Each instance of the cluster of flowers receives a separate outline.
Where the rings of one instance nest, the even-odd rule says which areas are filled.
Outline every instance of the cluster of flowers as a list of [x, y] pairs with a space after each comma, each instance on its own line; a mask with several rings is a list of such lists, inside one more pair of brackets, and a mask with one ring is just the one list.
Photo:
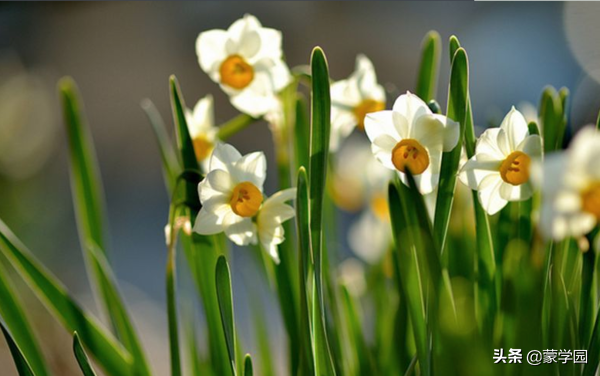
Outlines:
[[[351, 231], [351, 237], [362, 238], [361, 233], [370, 233], [377, 228], [390, 229], [377, 223], [389, 221], [384, 189], [394, 170], [406, 185], [408, 170], [413, 174], [419, 191], [425, 196], [431, 217], [434, 210], [443, 153], [454, 149], [459, 143], [459, 124], [443, 115], [433, 113], [424, 101], [409, 92], [397, 98], [391, 110], [386, 110], [386, 90], [378, 83], [373, 65], [367, 57], [358, 55], [356, 69], [347, 79], [334, 82], [331, 87], [332, 108], [331, 113], [332, 129], [330, 151], [348, 155], [337, 160], [360, 160], [370, 165], [365, 179], [371, 204], [369, 217], [377, 219]], [[486, 130], [477, 141], [475, 155], [463, 163], [459, 173], [460, 181], [477, 192], [481, 205], [489, 215], [497, 214], [508, 202], [530, 199], [537, 188], [542, 190], [543, 206], [540, 224], [544, 234], [555, 239], [586, 234], [596, 225], [600, 217], [600, 156], [600, 134], [593, 128], [585, 128], [576, 136], [568, 150], [547, 156], [543, 162], [542, 137], [529, 133], [528, 123], [520, 112], [512, 108], [499, 127]], [[218, 143], [212, 108], [212, 97], [208, 96], [199, 101], [193, 111], [188, 110], [187, 119], [197, 156], [207, 175], [198, 187], [202, 206], [194, 230], [202, 234], [225, 233], [236, 245], [259, 244], [278, 261], [277, 246], [285, 239], [282, 223], [294, 216], [294, 210], [284, 202], [294, 198], [295, 189], [284, 190], [263, 201], [263, 187], [266, 171], [266, 161], [262, 152], [242, 156], [233, 146]], [[200, 67], [229, 95], [233, 107], [253, 117], [277, 117], [282, 107], [278, 95], [292, 80], [291, 72], [284, 62], [279, 31], [263, 27], [255, 17], [247, 15], [232, 24], [228, 30], [211, 30], [199, 34], [196, 45]], [[347, 152], [342, 145], [356, 127], [364, 130], [370, 142], [370, 155], [366, 156], [357, 148]], [[343, 182], [338, 189], [334, 186], [334, 199], [342, 205], [353, 206], [356, 200], [348, 197], [348, 185]], [[355, 250], [368, 261], [377, 259], [363, 249], [374, 249], [371, 243], [366, 247], [356, 246]], [[382, 234], [383, 243], [389, 243], [390, 235]], [[372, 161], [378, 161], [378, 166], [373, 166]]]

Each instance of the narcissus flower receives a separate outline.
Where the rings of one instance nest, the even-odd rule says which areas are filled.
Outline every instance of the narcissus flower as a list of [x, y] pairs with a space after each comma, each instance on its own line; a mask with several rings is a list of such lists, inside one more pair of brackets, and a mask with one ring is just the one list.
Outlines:
[[224, 232], [230, 240], [239, 245], [245, 245], [256, 242], [256, 235], [252, 218], [258, 213], [263, 201], [263, 186], [266, 176], [266, 158], [262, 152], [255, 152], [242, 156], [233, 146], [226, 144], [219, 144], [215, 148], [210, 161], [209, 171], [204, 179], [199, 183], [198, 190], [202, 207], [196, 219], [193, 230], [203, 235], [209, 235]]
[[486, 212], [491, 215], [497, 213], [510, 201], [518, 201], [525, 200], [531, 197], [533, 193], [530, 172], [532, 162], [542, 156], [541, 138], [537, 135], [530, 135], [527, 123], [522, 114], [513, 107], [503, 120], [499, 128], [488, 129], [482, 135], [477, 142], [475, 154], [461, 169], [460, 177], [461, 181], [472, 189], [477, 190], [480, 203]]
[[209, 161], [208, 160], [214, 148], [217, 137], [218, 128], [214, 126], [214, 120], [213, 97], [208, 95], [198, 101], [193, 110], [187, 109], [185, 113], [188, 129], [193, 142], [195, 154], [199, 162]]
[[410, 170], [421, 193], [426, 194], [433, 192], [438, 186], [442, 152], [451, 151], [457, 145], [459, 136], [459, 124], [444, 116], [433, 113], [423, 101], [415, 95], [408, 92], [396, 100], [392, 110], [381, 111], [368, 114], [365, 119], [365, 130], [372, 144], [372, 151], [378, 160], [388, 169], [396, 170], [404, 184], [408, 184], [406, 172]]
[[202, 207], [196, 219], [193, 230], [201, 235], [210, 235], [224, 232], [229, 239], [236, 244], [241, 246], [260, 243], [264, 250], [268, 252], [275, 262], [279, 262], [277, 247], [284, 239], [284, 230], [281, 224], [294, 216], [294, 210], [284, 202], [294, 199], [296, 189], [288, 189], [277, 193], [263, 202], [264, 197], [263, 186], [266, 175], [266, 160], [263, 152], [255, 152], [242, 156], [233, 146], [225, 144], [217, 144], [210, 159], [209, 171], [204, 180], [200, 182], [198, 189]]
[[568, 150], [551, 155], [544, 161], [542, 190], [543, 196], [543, 202], [540, 222], [543, 233], [547, 236], [559, 240], [569, 236], [579, 237], [591, 231], [600, 222], [600, 162], [600, 133], [592, 127], [587, 127], [580, 131], [573, 140]]
[[263, 27], [256, 17], [246, 14], [242, 19], [237, 20], [226, 30], [210, 30], [199, 34], [196, 43], [196, 50], [201, 68], [230, 96], [231, 102], [238, 110], [254, 117], [262, 116], [272, 110], [277, 104], [276, 94], [291, 82], [291, 76], [288, 68], [282, 58], [281, 42], [282, 38], [280, 31]]
[[351, 133], [357, 125], [360, 129], [364, 129], [364, 120], [366, 115], [371, 112], [381, 111], [385, 109], [386, 101], [384, 88], [378, 84], [374, 68], [370, 60], [365, 55], [358, 55], [356, 61], [356, 66], [355, 70], [347, 79], [338, 81], [332, 84], [331, 89], [331, 101], [332, 105], [331, 114], [331, 125], [332, 129], [330, 146], [333, 151], [337, 150], [341, 141]]

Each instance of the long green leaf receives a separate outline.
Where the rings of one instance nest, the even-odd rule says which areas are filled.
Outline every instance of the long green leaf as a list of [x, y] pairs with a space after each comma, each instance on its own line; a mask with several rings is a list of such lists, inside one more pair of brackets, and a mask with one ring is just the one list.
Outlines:
[[3, 324], [0, 321], [0, 327], [7, 342], [10, 351], [16, 366], [19, 376], [35, 376], [35, 374], [32, 370], [27, 360]]
[[84, 350], [82, 344], [76, 331], [73, 338], [73, 350], [77, 361], [84, 376], [97, 376], [91, 365], [87, 355]]
[[314, 345], [312, 336], [314, 325], [312, 321], [310, 313], [314, 303], [312, 298], [313, 294], [311, 289], [313, 274], [313, 260], [312, 251], [310, 245], [310, 233], [308, 179], [304, 167], [301, 167], [298, 172], [297, 188], [296, 211], [297, 228], [299, 247], [300, 307], [300, 336], [302, 344], [301, 351], [301, 366], [300, 370], [301, 374], [310, 376], [315, 375], [316, 366], [313, 351]]
[[246, 354], [244, 361], [244, 376], [253, 376], [253, 370], [252, 359], [250, 355], [248, 354]]
[[315, 351], [317, 363], [317, 374], [322, 375], [335, 375], [335, 371], [327, 337], [324, 310], [323, 285], [322, 280], [324, 273], [322, 269], [323, 261], [322, 249], [323, 243], [323, 213], [324, 197], [326, 190], [326, 180], [328, 161], [330, 133], [330, 110], [331, 106], [328, 68], [326, 58], [321, 48], [317, 47], [313, 50], [311, 58], [312, 84], [310, 141], [309, 182], [310, 214], [309, 213], [311, 247], [314, 259], [315, 277], [315, 292], [316, 298], [313, 308], [315, 319]]
[[133, 367], [133, 361], [130, 353], [107, 331], [103, 329], [97, 321], [86, 313], [74, 302], [60, 282], [49, 273], [31, 254], [22, 244], [2, 221], [0, 221], [0, 249], [13, 266], [26, 281], [36, 294], [63, 324], [71, 332], [78, 331], [84, 344], [106, 372], [112, 376], [130, 376], [136, 374]]
[[218, 134], [218, 138], [224, 141], [240, 131], [244, 129], [251, 124], [259, 120], [250, 116], [246, 114], [241, 114], [223, 124], [219, 127]]
[[[459, 165], [461, 150], [461, 143], [460, 141], [452, 151], [443, 153], [434, 221], [434, 235], [440, 247], [440, 251], [443, 251], [445, 245], [456, 183], [456, 178]], [[459, 48], [456, 52], [452, 61], [449, 91], [447, 116], [451, 119], [460, 123], [460, 135], [459, 140], [462, 140], [464, 134], [467, 110], [469, 77], [467, 55], [464, 49]]]
[[31, 367], [37, 376], [48, 376], [49, 374], [43, 355], [25, 314], [22, 303], [18, 297], [12, 284], [4, 277], [9, 275], [0, 261], [0, 315], [14, 336], [14, 340], [23, 353], [24, 357], [28, 360]]
[[164, 122], [160, 114], [150, 99], [144, 99], [141, 103], [142, 108], [146, 114], [153, 129], [159, 148], [161, 156], [162, 168], [165, 184], [170, 195], [173, 193], [177, 178], [181, 171], [181, 167], [178, 160], [174, 147], [167, 133]]
[[403, 187], [398, 187], [393, 183], [389, 184], [388, 194], [390, 213], [395, 245], [395, 249], [398, 261], [397, 279], [400, 284], [401, 294], [406, 297], [409, 315], [412, 325], [413, 333], [419, 362], [424, 375], [430, 375], [429, 358], [429, 353], [428, 328], [425, 317], [425, 307], [426, 303], [418, 265], [418, 256], [410, 239], [412, 236], [405, 216], [402, 201], [398, 189]]
[[225, 256], [220, 256], [217, 261], [216, 268], [216, 285], [217, 295], [223, 328], [224, 332], [233, 374], [235, 374], [235, 351], [236, 347], [235, 334], [235, 327], [230, 272], [229, 267]]
[[169, 223], [169, 230], [170, 230], [167, 254], [166, 279], [167, 310], [171, 368], [171, 376], [181, 376], [181, 370], [180, 347], [179, 340], [179, 331], [177, 307], [177, 272], [176, 268], [177, 252], [176, 240], [178, 231], [175, 228], [175, 221], [178, 211], [172, 203], [171, 205]]
[[417, 95], [426, 102], [428, 102], [434, 98], [436, 89], [441, 53], [441, 42], [439, 34], [435, 31], [431, 31], [423, 38], [421, 53], [421, 60], [416, 90]]
[[139, 339], [116, 286], [116, 282], [106, 258], [104, 203], [101, 181], [92, 141], [84, 117], [76, 85], [71, 78], [63, 78], [59, 85], [69, 143], [72, 189], [80, 240], [91, 276], [91, 284], [97, 291], [102, 299], [103, 306], [107, 312], [117, 336], [132, 355], [135, 367], [140, 375], [149, 375], [150, 372]]

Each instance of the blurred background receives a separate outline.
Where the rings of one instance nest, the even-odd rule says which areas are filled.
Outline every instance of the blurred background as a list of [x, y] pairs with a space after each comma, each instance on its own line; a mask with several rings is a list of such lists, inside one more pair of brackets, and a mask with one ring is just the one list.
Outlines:
[[[449, 63], [446, 40], [455, 33], [470, 56], [470, 87], [475, 123], [482, 128], [499, 122], [512, 105], [532, 109], [545, 85], [566, 86], [572, 91], [570, 126], [573, 130], [595, 121], [600, 105], [600, 49], [598, 45], [600, 4], [586, 3], [346, 2], [198, 2], [0, 3], [0, 8], [0, 217], [61, 280], [86, 308], [96, 311], [85, 274], [72, 208], [65, 138], [55, 86], [60, 76], [71, 75], [79, 84], [96, 147], [107, 200], [111, 235], [111, 260], [158, 375], [167, 374], [168, 354], [166, 331], [164, 273], [166, 258], [163, 228], [167, 220], [168, 200], [161, 175], [159, 152], [150, 127], [140, 107], [140, 100], [150, 97], [170, 125], [171, 121], [167, 83], [170, 74], [177, 75], [189, 107], [208, 92], [214, 94], [217, 125], [237, 115], [224, 93], [199, 69], [194, 45], [199, 32], [215, 28], [225, 29], [235, 20], [249, 12], [257, 16], [265, 26], [283, 30], [283, 47], [289, 67], [307, 64], [313, 47], [319, 44], [327, 54], [332, 79], [345, 79], [353, 70], [357, 53], [363, 53], [372, 59], [380, 82], [387, 86], [389, 102], [405, 90], [414, 90], [421, 40], [430, 29], [438, 30], [444, 42], [438, 100], [445, 109]], [[254, 351], [247, 295], [259, 294], [269, 314], [270, 334], [278, 345], [286, 342], [276, 301], [244, 249], [235, 249], [232, 256], [234, 292], [238, 324], [246, 351]], [[74, 374], [70, 337], [23, 288], [52, 367], [62, 375]], [[243, 153], [264, 149], [271, 167], [266, 189], [270, 195], [276, 188], [276, 174], [271, 136], [266, 123], [257, 123], [230, 140]], [[16, 375], [4, 341], [0, 341], [0, 375]], [[340, 240], [341, 247], [347, 247], [345, 234]], [[283, 345], [272, 350], [283, 355]]]

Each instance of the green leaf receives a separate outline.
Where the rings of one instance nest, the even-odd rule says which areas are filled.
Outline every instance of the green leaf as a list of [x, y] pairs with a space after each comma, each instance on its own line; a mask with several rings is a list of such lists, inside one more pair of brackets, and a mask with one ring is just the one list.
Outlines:
[[226, 258], [223, 255], [218, 258], [216, 266], [216, 288], [218, 301], [222, 324], [233, 374], [235, 374], [235, 327], [231, 284], [230, 271]]
[[452, 35], [449, 39], [449, 52], [450, 62], [451, 64], [453, 60], [457, 50], [461, 47], [460, 43], [458, 39], [455, 35]]
[[308, 118], [306, 100], [302, 97], [298, 97], [296, 104], [296, 120], [294, 130], [294, 135], [296, 155], [296, 162], [297, 168], [303, 167], [307, 168], [309, 164], [309, 147], [310, 143], [309, 138], [310, 130], [310, 126]]
[[244, 376], [253, 376], [253, 369], [252, 360], [250, 354], [246, 354], [244, 361]]
[[296, 216], [299, 247], [300, 307], [300, 339], [302, 343], [301, 352], [301, 363], [300, 374], [305, 375], [315, 375], [315, 371], [316, 367], [313, 350], [314, 346], [312, 333], [314, 326], [310, 313], [314, 304], [312, 289], [309, 287], [313, 285], [313, 257], [310, 242], [310, 233], [308, 179], [304, 167], [299, 167], [297, 183]]
[[171, 376], [181, 376], [181, 370], [180, 347], [179, 340], [179, 331], [177, 307], [177, 273], [176, 269], [177, 251], [176, 243], [177, 233], [174, 223], [179, 211], [175, 209], [174, 205], [172, 202], [170, 212], [169, 225], [170, 233], [167, 253], [166, 280], [167, 310], [168, 322], [169, 342], [171, 366]]
[[84, 376], [97, 376], [93, 369], [91, 365], [87, 355], [84, 350], [82, 346], [77, 332], [75, 332], [74, 335], [73, 345], [73, 349], [75, 356]]
[[331, 106], [328, 69], [326, 58], [321, 48], [317, 47], [313, 50], [311, 58], [312, 86], [310, 142], [309, 181], [310, 215], [310, 232], [311, 246], [314, 259], [315, 279], [315, 290], [316, 298], [313, 308], [313, 314], [315, 318], [315, 350], [318, 375], [335, 375], [330, 348], [328, 342], [325, 323], [323, 289], [322, 277], [324, 273], [322, 269], [323, 261], [322, 251], [323, 247], [323, 215], [324, 195], [326, 191], [326, 180], [329, 150], [330, 130], [330, 110]]
[[168, 193], [171, 195], [174, 191], [177, 178], [181, 172], [181, 168], [173, 145], [167, 133], [164, 122], [160, 114], [150, 99], [144, 99], [141, 103], [142, 108], [146, 114], [151, 124], [160, 150], [163, 174]]
[[442, 159], [434, 221], [434, 235], [440, 247], [440, 251], [443, 251], [445, 245], [456, 183], [456, 179], [459, 166], [461, 151], [461, 144], [465, 131], [468, 97], [469, 76], [467, 55], [464, 49], [460, 48], [455, 53], [451, 68], [447, 115], [448, 118], [460, 123], [460, 134], [459, 141], [455, 148], [449, 152], [444, 152]]
[[[199, 172], [199, 166], [194, 149], [193, 142], [191, 137], [189, 131], [185, 115], [185, 111], [186, 107], [182, 96], [180, 90], [178, 82], [175, 76], [170, 76], [170, 82], [171, 102], [175, 127], [177, 144], [179, 152], [181, 166], [183, 167], [183, 171], [190, 171]], [[196, 215], [200, 209], [200, 204], [199, 197], [197, 190], [198, 181], [185, 180], [185, 190], [184, 199], [188, 207], [192, 210], [191, 219], [193, 225]]]
[[588, 352], [588, 361], [584, 368], [582, 376], [592, 376], [596, 375], [596, 372], [600, 363], [600, 310], [598, 310], [595, 321], [592, 334], [591, 339], [587, 348]]
[[98, 291], [116, 334], [132, 355], [135, 367], [141, 375], [149, 375], [149, 369], [138, 337], [134, 329], [121, 297], [116, 288], [116, 282], [106, 257], [104, 205], [101, 181], [92, 141], [84, 117], [76, 85], [72, 79], [64, 78], [58, 83], [63, 105], [65, 122], [69, 142], [72, 189], [80, 240], [88, 267], [91, 272], [91, 283]]
[[19, 376], [35, 376], [27, 360], [3, 324], [0, 321], [0, 327], [7, 342], [10, 351], [16, 366]]
[[406, 241], [410, 235], [409, 224], [405, 216], [399, 190], [404, 188], [400, 185], [398, 188], [394, 183], [390, 183], [388, 193], [390, 213], [395, 245], [396, 254], [398, 261], [396, 264], [399, 269], [397, 272], [398, 281], [401, 288], [401, 294], [406, 297], [409, 315], [412, 325], [417, 354], [423, 375], [430, 375], [429, 354], [428, 327], [425, 318], [425, 307], [426, 303], [419, 268], [419, 256], [411, 242]]
[[544, 143], [544, 152], [546, 153], [557, 150], [557, 141], [563, 137], [559, 134], [562, 127], [562, 106], [560, 97], [555, 88], [548, 86], [543, 90], [539, 107], [539, 117]]
[[82, 247], [86, 247], [88, 241], [92, 241], [106, 252], [105, 235], [105, 229], [104, 198], [98, 165], [89, 129], [85, 122], [77, 88], [75, 82], [69, 77], [64, 77], [59, 83], [59, 89], [62, 102], [66, 128], [68, 136], [71, 168], [71, 178], [74, 202]]
[[224, 141], [228, 139], [235, 134], [244, 129], [251, 124], [259, 120], [258, 118], [254, 118], [246, 114], [241, 114], [225, 123], [220, 126], [217, 134], [218, 138]]
[[37, 376], [48, 376], [49, 374], [46, 363], [41, 352], [37, 341], [25, 314], [22, 303], [16, 293], [13, 285], [4, 277], [9, 275], [0, 261], [0, 314], [7, 326], [13, 334], [15, 341], [23, 353], [24, 357], [28, 360], [31, 367]]
[[135, 374], [131, 355], [109, 332], [103, 329], [97, 321], [82, 310], [72, 299], [61, 284], [47, 271], [43, 267], [20, 242], [4, 223], [0, 220], [0, 248], [2, 252], [37, 295], [71, 333], [76, 331], [80, 334], [82, 341], [106, 372], [112, 376], [129, 376]]
[[416, 90], [416, 94], [424, 101], [427, 102], [434, 98], [437, 85], [437, 80], [441, 54], [441, 42], [439, 34], [435, 31], [430, 31], [423, 39], [421, 51], [421, 60]]

